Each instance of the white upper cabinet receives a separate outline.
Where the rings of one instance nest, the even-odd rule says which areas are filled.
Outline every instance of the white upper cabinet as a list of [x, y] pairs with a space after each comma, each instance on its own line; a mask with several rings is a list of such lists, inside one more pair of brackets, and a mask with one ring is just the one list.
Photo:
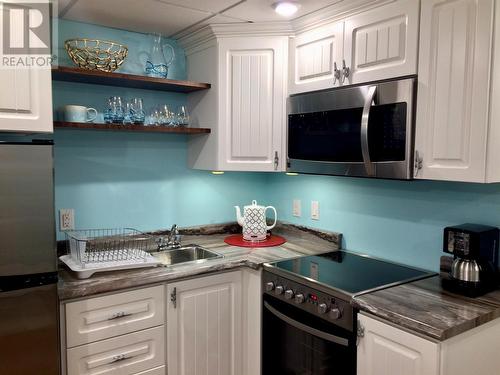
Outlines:
[[291, 39], [290, 46], [290, 55], [289, 94], [293, 94], [347, 85], [417, 74], [418, 51], [419, 1], [413, 0], [398, 0], [359, 13], [350, 17], [304, 32]]
[[[422, 0], [421, 20], [416, 141], [416, 178], [472, 182], [492, 182], [499, 179], [498, 163], [488, 159], [488, 151], [495, 153], [499, 146], [498, 140], [492, 144], [488, 144], [488, 133], [498, 132], [499, 124], [489, 120], [490, 86], [490, 74], [492, 50], [494, 0]], [[494, 163], [497, 171], [488, 176], [486, 171], [488, 163]], [[491, 101], [492, 110], [496, 104]]]
[[[48, 133], [53, 131], [52, 108], [52, 91], [51, 72], [50, 68], [30, 67], [17, 68], [0, 69], [0, 132], [39, 132]], [[4, 16], [2, 11], [0, 11], [0, 17]], [[1, 8], [4, 12], [7, 5]], [[2, 30], [0, 30], [0, 38], [2, 38]]]
[[188, 165], [196, 169], [233, 171], [284, 171], [286, 166], [285, 147], [286, 104], [288, 36], [252, 36], [247, 34], [215, 37], [187, 49], [188, 78], [192, 80], [212, 82], [212, 88], [206, 92], [190, 94], [188, 99], [191, 110], [192, 126], [208, 127], [213, 131], [209, 136], [195, 137], [189, 140]]
[[223, 136], [221, 142], [223, 156], [219, 169], [226, 170], [241, 170], [270, 171], [281, 170], [284, 158], [283, 147], [285, 127], [285, 100], [284, 81], [287, 75], [283, 74], [286, 48], [286, 38], [266, 38], [258, 37], [241, 40], [229, 38], [220, 41], [220, 82], [221, 86], [220, 101], [220, 123]]
[[399, 0], [356, 15], [345, 20], [344, 56], [349, 72], [348, 79], [350, 83], [354, 84], [415, 74], [417, 73], [418, 46], [419, 16], [419, 0]]
[[344, 37], [344, 22], [336, 22], [299, 35], [290, 41], [290, 53], [295, 55], [290, 59], [290, 72], [289, 93], [292, 94], [329, 88], [340, 84], [340, 70], [342, 66]]

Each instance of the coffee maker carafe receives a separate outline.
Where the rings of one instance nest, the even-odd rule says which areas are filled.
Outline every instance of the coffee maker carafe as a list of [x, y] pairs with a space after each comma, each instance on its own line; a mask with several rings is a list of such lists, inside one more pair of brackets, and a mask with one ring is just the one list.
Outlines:
[[494, 289], [498, 286], [499, 274], [499, 263], [498, 254], [500, 230], [496, 227], [474, 224], [464, 224], [456, 226], [444, 228], [443, 251], [453, 255], [453, 260], [449, 274], [449, 277], [442, 279], [442, 283], [445, 288], [464, 295], [475, 297]]

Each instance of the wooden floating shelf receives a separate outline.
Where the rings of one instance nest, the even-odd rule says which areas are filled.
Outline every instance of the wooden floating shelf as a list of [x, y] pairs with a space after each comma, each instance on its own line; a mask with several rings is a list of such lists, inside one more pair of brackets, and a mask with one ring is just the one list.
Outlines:
[[167, 79], [120, 73], [110, 73], [98, 71], [94, 71], [77, 68], [60, 66], [52, 69], [52, 79], [58, 81], [63, 81], [114, 86], [141, 89], [187, 93], [208, 89], [212, 86], [208, 83], [203, 83], [188, 81]]
[[93, 130], [95, 130], [125, 132], [134, 132], [157, 133], [187, 134], [193, 135], [200, 134], [208, 134], [212, 131], [208, 128], [173, 127], [160, 126], [128, 125], [114, 124], [92, 123], [86, 123], [64, 122], [56, 121], [54, 124], [54, 128], [59, 129]]

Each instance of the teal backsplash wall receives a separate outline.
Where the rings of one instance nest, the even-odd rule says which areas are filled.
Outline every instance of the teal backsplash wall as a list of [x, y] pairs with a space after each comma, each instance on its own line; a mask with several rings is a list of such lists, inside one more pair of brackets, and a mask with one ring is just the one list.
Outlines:
[[[187, 138], [182, 135], [60, 130], [56, 130], [54, 135], [55, 147], [55, 192], [56, 210], [63, 208], [75, 208], [76, 228], [103, 228], [128, 226], [143, 230], [153, 230], [167, 228], [174, 223], [184, 226], [232, 221], [235, 217], [233, 205], [249, 203], [253, 199], [262, 200], [265, 190], [263, 186], [264, 178], [262, 174], [227, 173], [221, 176], [215, 176], [205, 171], [195, 171], [187, 168]], [[112, 95], [118, 95], [125, 98], [142, 97], [147, 110], [156, 105], [166, 103], [174, 106], [185, 103], [187, 97], [183, 94], [73, 83], [53, 82], [53, 95], [55, 118], [62, 119], [60, 109], [67, 104], [76, 104], [95, 107], [100, 113], [98, 120], [102, 122], [102, 114], [106, 98]], [[59, 25], [60, 48], [66, 39], [80, 37], [110, 39], [129, 45], [129, 55], [119, 72], [143, 74], [143, 63], [139, 52], [149, 50], [150, 40], [148, 35], [75, 22], [60, 20]], [[170, 70], [169, 78], [182, 79], [186, 78], [184, 53], [173, 41], [169, 41], [176, 49], [176, 60]], [[64, 50], [59, 49], [60, 65], [72, 65]], [[58, 231], [58, 240], [65, 237]]]
[[[442, 250], [442, 233], [445, 226], [470, 222], [500, 226], [500, 184], [487, 185], [425, 181], [394, 181], [322, 176], [287, 176], [282, 174], [268, 176], [266, 186], [268, 202], [275, 205], [282, 219], [293, 223], [341, 232], [344, 236], [343, 247], [352, 250], [399, 262], [437, 271]], [[320, 221], [310, 219], [310, 207], [312, 199], [320, 202]], [[302, 218], [297, 218], [292, 215], [292, 199], [302, 199]]]
[[262, 200], [265, 191], [262, 187], [265, 180], [262, 174], [228, 173], [216, 176], [208, 172], [191, 170], [186, 167], [186, 136], [182, 135], [98, 132], [56, 131], [55, 136], [55, 180], [56, 208], [75, 208], [76, 228], [105, 228], [126, 226], [144, 230], [168, 228], [174, 223], [184, 226], [235, 221], [235, 214], [233, 206], [248, 203], [253, 199]]

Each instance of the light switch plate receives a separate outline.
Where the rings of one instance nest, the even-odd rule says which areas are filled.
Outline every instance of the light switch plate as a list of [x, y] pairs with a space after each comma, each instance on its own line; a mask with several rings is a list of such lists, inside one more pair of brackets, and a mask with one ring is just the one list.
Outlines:
[[292, 211], [293, 216], [297, 217], [301, 217], [301, 200], [297, 199], [294, 199], [293, 202], [293, 213]]
[[320, 216], [319, 209], [319, 202], [317, 201], [311, 201], [311, 219], [315, 220], [319, 220]]

